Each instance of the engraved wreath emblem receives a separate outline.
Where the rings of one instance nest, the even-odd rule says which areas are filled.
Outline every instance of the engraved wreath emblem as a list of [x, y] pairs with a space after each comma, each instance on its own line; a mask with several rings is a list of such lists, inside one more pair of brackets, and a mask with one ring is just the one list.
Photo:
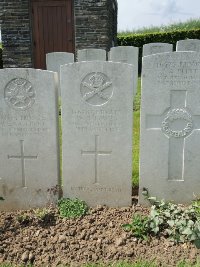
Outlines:
[[[172, 137], [178, 138], [187, 136], [192, 132], [193, 128], [193, 122], [191, 114], [186, 110], [184, 109], [173, 109], [168, 112], [166, 117], [165, 118], [162, 123], [162, 130], [167, 136]], [[172, 130], [172, 123], [177, 120], [181, 120], [185, 121], [186, 124], [184, 128], [180, 130]]]
[[31, 107], [34, 104], [35, 100], [35, 92], [32, 85], [28, 80], [21, 78], [14, 78], [16, 79], [12, 79], [6, 86], [4, 92], [4, 97], [9, 106], [17, 110], [24, 110]]
[[87, 103], [92, 105], [99, 106], [104, 104], [107, 103], [112, 96], [113, 94], [113, 90], [112, 83], [109, 79], [105, 74], [96, 72], [97, 73], [91, 73], [87, 75], [86, 76], [82, 81], [81, 86], [81, 93], [82, 97]]

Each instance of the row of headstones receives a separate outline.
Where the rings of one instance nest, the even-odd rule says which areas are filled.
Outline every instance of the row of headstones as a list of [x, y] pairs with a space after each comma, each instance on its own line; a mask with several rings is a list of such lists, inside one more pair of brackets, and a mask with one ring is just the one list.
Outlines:
[[110, 206], [126, 206], [131, 204], [132, 142], [133, 90], [133, 76], [134, 70], [133, 66], [127, 64], [107, 62], [84, 62], [68, 64], [61, 67], [60, 76], [60, 85], [62, 98], [62, 182], [60, 176], [59, 132], [58, 99], [58, 78], [56, 72], [32, 69], [6, 69], [0, 70], [0, 142], [1, 149], [0, 158], [0, 194], [5, 200], [0, 202], [0, 210], [7, 210], [24, 209], [36, 207], [42, 207], [50, 203], [55, 202], [59, 195], [61, 184], [64, 197], [84, 199], [91, 207], [100, 204], [106, 204]]
[[[62, 172], [63, 196], [72, 198], [76, 197], [84, 200], [91, 206], [102, 204], [110, 206], [127, 206], [131, 204], [132, 148], [133, 102], [134, 90], [134, 67], [128, 64], [98, 61], [68, 64], [61, 67], [60, 82], [62, 101]], [[194, 196], [199, 197], [200, 189], [200, 155], [199, 151], [200, 137], [200, 53], [194, 52], [183, 52], [175, 53], [171, 52], [148, 56], [143, 59], [141, 114], [140, 169], [140, 189], [139, 200], [142, 205], [146, 203], [142, 191], [147, 190], [151, 196], [173, 200], [180, 203], [188, 203]], [[60, 175], [59, 135], [58, 118], [57, 74], [53, 72], [30, 69], [5, 69], [0, 71], [0, 142], [1, 146], [0, 161], [0, 195], [6, 200], [0, 202], [0, 210], [23, 209], [42, 206], [57, 200], [61, 184]]]
[[[108, 56], [106, 50], [100, 49], [83, 49], [77, 51], [77, 55], [76, 62], [89, 61], [93, 61], [97, 60], [102, 61], [106, 61], [108, 57], [108, 61], [125, 63], [134, 65], [135, 70], [134, 75], [134, 88], [138, 89], [137, 88], [138, 68], [138, 64], [139, 48], [131, 46], [117, 46], [119, 47], [114, 47], [108, 52]], [[66, 64], [75, 62], [75, 58], [73, 53], [61, 52], [54, 52], [46, 54], [46, 64], [47, 70], [54, 71], [60, 73], [60, 66]], [[168, 52], [173, 52], [173, 45], [168, 43], [150, 43], [143, 46], [143, 56], [147, 56], [153, 54]], [[176, 51], [195, 51], [200, 52], [200, 39], [188, 39], [186, 40], [182, 40], [178, 41], [176, 47]]]
[[[131, 46], [121, 46], [117, 47], [113, 47], [108, 54], [108, 61], [127, 63], [135, 65], [138, 65], [138, 48]], [[48, 53], [46, 56], [47, 71], [48, 70], [59, 72], [60, 65], [71, 63], [75, 62], [74, 55], [75, 54], [63, 52], [54, 52], [52, 53]], [[105, 50], [101, 49], [84, 49], [82, 50], [78, 50], [77, 55], [77, 62], [86, 61], [91, 61], [95, 60], [106, 61], [107, 59], [107, 54]], [[150, 43], [143, 46], [143, 56], [159, 53], [168, 52], [173, 52], [173, 45], [168, 43]], [[187, 39], [178, 41], [176, 47], [176, 51], [193, 51], [200, 52], [200, 39]]]

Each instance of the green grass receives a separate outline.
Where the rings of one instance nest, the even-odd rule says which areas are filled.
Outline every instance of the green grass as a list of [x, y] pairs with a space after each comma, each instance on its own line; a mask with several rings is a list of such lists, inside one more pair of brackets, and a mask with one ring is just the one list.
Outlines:
[[[168, 265], [158, 265], [155, 263], [151, 261], [150, 262], [146, 261], [138, 261], [140, 262], [132, 263], [121, 262], [108, 265], [100, 264], [91, 264], [83, 265], [83, 267], [168, 267]], [[176, 267], [200, 267], [200, 264], [198, 263], [192, 264], [188, 264], [183, 262], [176, 264]]]
[[103, 264], [90, 264], [84, 265], [81, 267], [157, 267], [157, 265], [155, 263], [151, 262], [140, 261], [140, 262], [133, 263], [121, 262], [111, 264], [107, 265]]
[[[168, 265], [158, 265], [155, 263], [151, 261], [140, 261], [133, 263], [121, 262], [110, 264], [90, 264], [82, 265], [82, 267], [168, 267]], [[183, 262], [176, 264], [176, 267], [200, 267], [200, 264], [198, 263], [192, 264], [188, 264]], [[31, 267], [35, 265], [20, 265], [4, 264], [0, 264], [0, 267], [26, 267]], [[66, 267], [68, 266], [62, 265], [58, 265], [61, 267]]]
[[141, 90], [141, 80], [140, 77], [138, 80], [138, 84], [137, 93], [134, 100], [134, 106], [133, 121], [134, 119], [133, 126], [133, 155], [132, 160], [133, 158], [133, 165], [132, 163], [133, 168], [132, 175], [132, 182], [134, 186], [138, 186], [139, 184], [139, 149], [140, 131], [140, 108]]
[[190, 19], [184, 22], [180, 22], [167, 25], [156, 26], [144, 27], [137, 30], [133, 29], [130, 31], [131, 30], [123, 31], [119, 32], [118, 35], [124, 35], [144, 33], [164, 32], [171, 31], [182, 30], [186, 30], [199, 29], [200, 27], [200, 19]]
[[[59, 147], [60, 145], [59, 149], [60, 147], [59, 153], [60, 151], [60, 174], [61, 186], [62, 184], [62, 123], [61, 116], [59, 116]], [[60, 111], [60, 108], [59, 109]]]

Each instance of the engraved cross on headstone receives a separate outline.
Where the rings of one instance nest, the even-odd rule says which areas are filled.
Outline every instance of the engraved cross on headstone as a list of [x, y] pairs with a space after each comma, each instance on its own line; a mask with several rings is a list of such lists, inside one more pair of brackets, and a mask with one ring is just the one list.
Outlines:
[[97, 135], [95, 135], [95, 149], [92, 151], [85, 151], [81, 150], [81, 155], [94, 155], [95, 157], [95, 178], [94, 183], [97, 184], [99, 183], [98, 168], [98, 156], [106, 156], [111, 154], [113, 152], [111, 151], [99, 151], [98, 146], [99, 140], [99, 136]]
[[184, 181], [184, 166], [185, 138], [191, 134], [193, 130], [200, 129], [200, 115], [193, 115], [188, 111], [187, 104], [187, 91], [183, 90], [172, 90], [170, 97], [170, 108], [164, 114], [160, 115], [147, 115], [146, 120], [146, 128], [149, 130], [161, 130], [166, 136], [169, 140], [168, 165], [168, 180], [173, 181]]
[[26, 183], [25, 168], [25, 159], [37, 159], [38, 156], [25, 156], [24, 153], [24, 140], [20, 140], [20, 155], [8, 155], [8, 159], [20, 159], [21, 161], [22, 177], [22, 186], [23, 188], [26, 187]]

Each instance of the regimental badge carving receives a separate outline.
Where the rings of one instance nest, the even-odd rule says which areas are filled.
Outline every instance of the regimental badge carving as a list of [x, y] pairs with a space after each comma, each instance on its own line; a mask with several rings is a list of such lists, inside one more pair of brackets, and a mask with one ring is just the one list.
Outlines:
[[35, 92], [33, 87], [31, 83], [27, 80], [23, 78], [14, 78], [16, 79], [12, 79], [6, 86], [4, 92], [4, 97], [7, 104], [16, 110], [25, 110], [29, 108], [34, 104], [35, 100]]
[[[180, 138], [184, 138], [190, 134], [192, 132], [193, 128], [193, 122], [191, 114], [185, 109], [181, 108], [177, 109], [173, 109], [169, 111], [168, 112], [165, 118], [162, 123], [162, 130], [167, 136], [171, 137]], [[175, 129], [178, 128], [180, 129]]]
[[112, 96], [113, 94], [113, 88], [112, 83], [108, 77], [104, 74], [99, 72], [89, 73], [82, 81], [81, 86], [81, 94], [83, 99], [89, 104], [96, 106], [100, 106], [107, 103]]

